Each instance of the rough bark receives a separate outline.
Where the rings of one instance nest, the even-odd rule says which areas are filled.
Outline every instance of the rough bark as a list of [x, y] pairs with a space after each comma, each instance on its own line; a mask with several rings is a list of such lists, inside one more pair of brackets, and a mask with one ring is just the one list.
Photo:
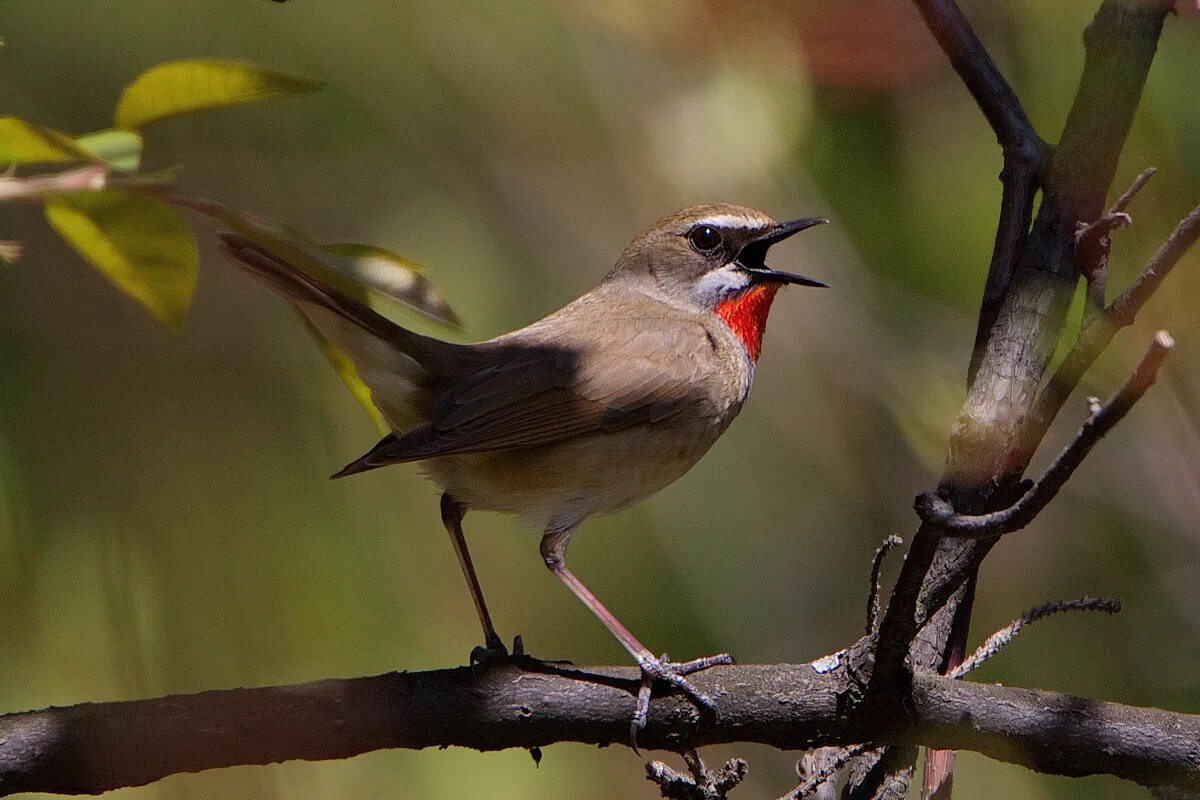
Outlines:
[[[599, 745], [627, 744], [634, 697], [640, 682], [635, 668], [556, 667], [526, 660], [481, 668], [402, 673], [274, 687], [213, 691], [148, 700], [87, 704], [0, 716], [0, 795], [29, 791], [86, 794], [152, 782], [170, 774], [245, 764], [269, 764], [292, 759], [338, 759], [383, 748], [465, 747], [482, 750], [543, 746], [565, 740]], [[719, 720], [700, 720], [693, 705], [676, 696], [657, 698], [640, 744], [678, 751], [712, 743], [758, 742], [789, 750], [864, 741], [970, 750], [1044, 772], [1065, 775], [1112, 774], [1150, 786], [1169, 785], [1200, 792], [1200, 717], [1083, 699], [1055, 693], [967, 683], [936, 675], [916, 676], [908, 703], [867, 708], [848, 716], [842, 701], [845, 684], [837, 674], [819, 674], [809, 665], [717, 667], [694, 677], [698, 687], [721, 700]]]

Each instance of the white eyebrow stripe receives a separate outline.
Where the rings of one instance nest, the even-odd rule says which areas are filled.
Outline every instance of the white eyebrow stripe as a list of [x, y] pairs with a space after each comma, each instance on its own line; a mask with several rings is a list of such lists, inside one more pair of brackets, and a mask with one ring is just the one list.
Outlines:
[[707, 217], [696, 221], [695, 225], [706, 225], [721, 228], [734, 228], [755, 229], [768, 227], [769, 223], [750, 219], [745, 217], [727, 214], [720, 214]]

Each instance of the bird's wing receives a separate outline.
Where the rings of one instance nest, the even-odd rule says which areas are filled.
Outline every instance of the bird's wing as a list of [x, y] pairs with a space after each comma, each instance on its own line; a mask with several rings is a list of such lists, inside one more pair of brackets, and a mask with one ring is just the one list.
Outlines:
[[710, 358], [695, 358], [712, 346], [705, 327], [693, 321], [664, 320], [657, 324], [640, 324], [635, 331], [619, 332], [602, 352], [583, 343], [552, 346], [545, 344], [511, 345], [512, 356], [461, 381], [438, 399], [431, 420], [400, 437], [390, 436], [338, 475], [358, 472], [392, 463], [420, 460], [438, 456], [539, 446], [565, 439], [662, 421], [694, 405], [711, 402], [707, 381], [714, 379]]

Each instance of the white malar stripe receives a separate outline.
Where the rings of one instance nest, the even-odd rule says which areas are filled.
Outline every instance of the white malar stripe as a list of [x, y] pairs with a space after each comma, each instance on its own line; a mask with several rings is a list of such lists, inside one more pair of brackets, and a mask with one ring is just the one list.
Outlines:
[[717, 269], [711, 270], [700, 278], [694, 286], [694, 297], [700, 304], [711, 308], [717, 304], [720, 300], [729, 294], [743, 289], [751, 282], [751, 277], [735, 263], [731, 262]]
[[735, 228], [752, 229], [765, 228], [769, 224], [761, 220], [756, 220], [742, 216], [726, 214], [718, 214], [698, 220], [693, 224], [697, 226], [704, 225], [720, 228]]

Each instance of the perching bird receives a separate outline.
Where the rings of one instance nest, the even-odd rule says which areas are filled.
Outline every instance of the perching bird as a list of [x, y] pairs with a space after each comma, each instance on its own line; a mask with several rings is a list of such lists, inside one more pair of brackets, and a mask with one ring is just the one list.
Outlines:
[[[335, 478], [395, 463], [421, 462], [428, 476], [443, 489], [441, 512], [469, 586], [489, 652], [506, 653], [490, 618], [460, 526], [467, 509], [514, 513], [543, 531], [540, 549], [546, 565], [597, 617], [636, 660], [648, 682], [656, 678], [679, 688], [704, 708], [714, 709], [713, 701], [686, 681], [685, 674], [732, 660], [725, 654], [679, 665], [656, 657], [567, 568], [564, 555], [575, 530], [591, 514], [617, 512], [655, 493], [685, 474], [729, 426], [748, 396], [771, 303], [782, 285], [824, 286], [818, 281], [766, 267], [764, 260], [771, 245], [825, 220], [810, 218], [781, 223], [746, 207], [720, 204], [690, 207], [659, 220], [632, 240], [600, 285], [551, 315], [519, 330], [476, 344], [452, 344], [411, 332], [238, 235], [223, 235], [226, 252], [302, 312], [321, 333], [349, 357], [393, 431]], [[645, 724], [649, 691], [639, 694], [633, 730]]]

